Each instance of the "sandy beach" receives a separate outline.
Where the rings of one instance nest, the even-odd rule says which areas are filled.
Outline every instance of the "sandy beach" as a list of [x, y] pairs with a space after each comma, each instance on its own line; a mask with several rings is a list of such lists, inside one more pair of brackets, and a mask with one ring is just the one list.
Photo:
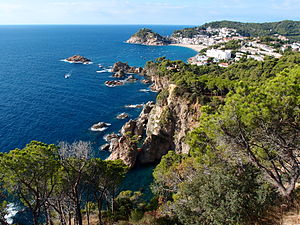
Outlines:
[[184, 44], [171, 44], [171, 46], [177, 46], [189, 48], [194, 50], [195, 51], [199, 52], [200, 51], [203, 49], [207, 48], [207, 46], [202, 45], [198, 45]]

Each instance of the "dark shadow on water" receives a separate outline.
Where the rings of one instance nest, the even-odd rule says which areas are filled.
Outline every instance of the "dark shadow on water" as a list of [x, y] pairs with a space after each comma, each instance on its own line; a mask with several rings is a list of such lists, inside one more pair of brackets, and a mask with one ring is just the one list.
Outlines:
[[150, 184], [153, 182], [153, 178], [152, 174], [154, 169], [156, 165], [152, 164], [150, 165], [145, 165], [141, 166], [141, 165], [137, 166], [133, 169], [129, 171], [120, 187], [120, 191], [130, 190], [133, 191], [141, 191], [144, 195], [144, 199], [148, 201], [152, 199], [153, 195], [150, 188]]

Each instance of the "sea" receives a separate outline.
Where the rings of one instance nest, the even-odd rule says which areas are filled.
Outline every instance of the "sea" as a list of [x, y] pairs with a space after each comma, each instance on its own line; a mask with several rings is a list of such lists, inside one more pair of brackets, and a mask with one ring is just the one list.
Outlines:
[[[61, 141], [72, 142], [81, 140], [90, 141], [93, 145], [95, 157], [106, 158], [110, 153], [99, 151], [99, 147], [105, 143], [103, 138], [106, 134], [119, 131], [123, 124], [130, 119], [135, 119], [142, 110], [125, 108], [125, 105], [140, 104], [155, 100], [157, 93], [144, 91], [150, 87], [139, 82], [126, 84], [122, 86], [112, 88], [104, 85], [105, 81], [113, 79], [110, 72], [97, 73], [96, 71], [108, 69], [117, 61], [127, 62], [130, 66], [144, 66], [146, 62], [165, 55], [168, 59], [188, 61], [186, 60], [195, 55], [195, 50], [174, 46], [147, 46], [128, 44], [123, 42], [139, 29], [146, 27], [163, 35], [169, 35], [175, 30], [184, 28], [188, 26], [130, 25], [55, 25], [39, 26], [24, 25], [20, 26], [0, 26], [0, 152], [7, 152], [16, 148], [22, 148], [33, 139], [50, 144], [56, 144]], [[150, 183], [153, 166], [136, 169], [128, 174], [123, 189], [130, 189], [141, 190]], [[92, 60], [94, 64], [88, 65], [66, 63], [61, 61], [78, 53]], [[111, 124], [106, 131], [94, 132], [90, 130], [91, 126], [99, 122], [105, 122]], [[119, 120], [115, 117], [123, 111], [131, 116], [125, 120]], [[72, 74], [68, 79], [64, 78], [67, 73]], [[103, 68], [99, 68], [98, 64], [102, 64]], [[136, 75], [137, 78], [142, 79], [142, 77]]]

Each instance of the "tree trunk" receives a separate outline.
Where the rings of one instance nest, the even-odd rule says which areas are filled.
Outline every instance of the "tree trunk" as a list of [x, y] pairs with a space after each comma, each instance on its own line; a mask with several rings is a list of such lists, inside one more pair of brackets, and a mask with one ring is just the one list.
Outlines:
[[62, 206], [59, 202], [59, 212], [58, 210], [61, 225], [67, 225], [66, 216], [64, 213], [64, 211]]
[[[69, 225], [73, 224], [72, 223], [72, 216], [70, 211], [69, 213], [69, 214], [68, 218], [69, 216], [68, 221]], [[74, 223], [74, 225], [75, 225], [75, 224]]]
[[102, 224], [102, 212], [101, 214], [102, 208], [102, 200], [100, 199], [99, 198], [97, 202], [98, 208], [98, 212], [99, 224]]
[[35, 225], [39, 225], [38, 220], [38, 214], [36, 212], [32, 212], [33, 216], [33, 224]]
[[46, 216], [46, 224], [49, 225], [53, 225], [53, 222], [51, 218], [51, 213], [50, 212], [49, 205], [47, 204], [44, 205]]
[[80, 204], [79, 199], [76, 199], [75, 208], [76, 214], [76, 218], [78, 225], [83, 225], [82, 220], [82, 216]]
[[86, 205], [86, 211], [87, 221], [87, 225], [90, 225], [90, 214], [89, 201]]

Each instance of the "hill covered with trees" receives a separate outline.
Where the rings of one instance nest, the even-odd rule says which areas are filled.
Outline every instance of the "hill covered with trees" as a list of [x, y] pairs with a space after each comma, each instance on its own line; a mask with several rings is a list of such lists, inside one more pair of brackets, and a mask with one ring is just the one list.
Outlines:
[[203, 29], [205, 29], [209, 27], [214, 28], [231, 28], [237, 30], [237, 32], [243, 36], [250, 37], [255, 37], [270, 36], [276, 34], [282, 35], [294, 41], [300, 41], [300, 21], [295, 21], [285, 20], [278, 22], [256, 23], [246, 23], [230, 21], [220, 21], [207, 23], [201, 26], [193, 28], [189, 28], [173, 32], [176, 33], [181, 33], [185, 37], [191, 37], [194, 35], [204, 33]]

